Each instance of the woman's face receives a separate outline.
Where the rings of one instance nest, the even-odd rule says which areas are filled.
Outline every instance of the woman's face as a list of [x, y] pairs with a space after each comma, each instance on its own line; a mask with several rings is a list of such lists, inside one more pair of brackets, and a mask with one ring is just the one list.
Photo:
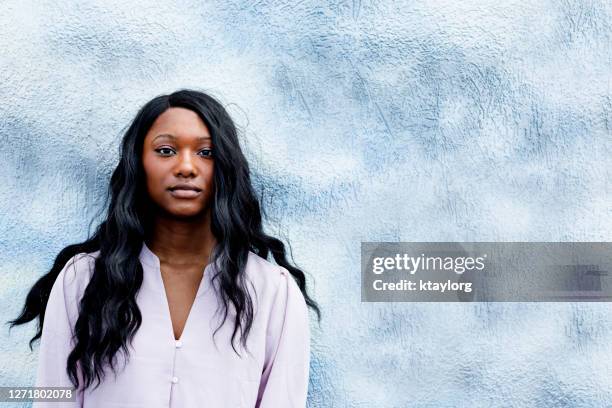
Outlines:
[[147, 190], [150, 198], [164, 213], [181, 218], [199, 215], [204, 211], [208, 210], [213, 196], [213, 171], [212, 142], [209, 131], [204, 123], [196, 113], [184, 108], [169, 108], [157, 118], [145, 137], [143, 147], [142, 160], [146, 177]]

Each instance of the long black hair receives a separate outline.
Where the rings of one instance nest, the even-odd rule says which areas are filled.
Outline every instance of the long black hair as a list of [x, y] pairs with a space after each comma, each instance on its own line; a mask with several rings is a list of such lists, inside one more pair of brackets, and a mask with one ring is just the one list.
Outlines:
[[287, 260], [285, 247], [282, 241], [263, 232], [262, 211], [252, 185], [247, 161], [240, 147], [236, 128], [228, 113], [218, 100], [203, 92], [190, 90], [180, 90], [171, 94], [157, 96], [142, 107], [123, 136], [120, 160], [111, 177], [108, 193], [111, 199], [105, 220], [101, 222], [92, 236], [84, 242], [68, 246], [59, 252], [50, 271], [39, 279], [29, 291], [22, 312], [16, 319], [9, 321], [10, 327], [27, 323], [38, 317], [38, 329], [30, 344], [41, 337], [46, 306], [52, 286], [63, 267], [74, 255], [99, 251], [93, 274], [80, 302], [79, 315], [74, 328], [76, 343], [67, 360], [67, 370], [70, 380], [78, 388], [77, 364], [79, 363], [85, 389], [96, 379], [99, 385], [104, 376], [104, 366], [107, 362], [114, 371], [113, 357], [120, 349], [129, 355], [126, 343], [132, 340], [142, 322], [142, 316], [135, 300], [143, 279], [143, 270], [138, 257], [152, 224], [151, 204], [146, 190], [142, 154], [144, 138], [157, 117], [171, 107], [186, 108], [198, 114], [208, 128], [214, 148], [214, 195], [211, 213], [211, 230], [218, 243], [211, 254], [211, 263], [218, 265], [218, 279], [224, 314], [220, 328], [227, 319], [229, 304], [233, 305], [236, 312], [231, 342], [234, 349], [234, 341], [239, 331], [241, 343], [245, 345], [253, 320], [253, 302], [246, 288], [244, 271], [250, 250], [267, 260], [270, 253], [277, 264], [287, 269], [300, 288], [307, 305], [315, 310], [320, 322], [321, 314], [318, 305], [307, 293], [305, 274]]

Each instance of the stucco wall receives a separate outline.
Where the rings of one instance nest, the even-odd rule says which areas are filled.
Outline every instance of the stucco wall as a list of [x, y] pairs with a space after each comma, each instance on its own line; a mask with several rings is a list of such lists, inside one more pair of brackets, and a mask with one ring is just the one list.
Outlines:
[[[109, 175], [118, 159], [120, 133], [142, 104], [159, 93], [190, 86], [210, 91], [226, 103], [240, 127], [259, 189], [265, 189], [264, 203], [271, 217], [268, 231], [290, 238], [296, 263], [308, 271], [325, 316], [320, 328], [313, 322], [310, 407], [612, 407], [612, 317], [610, 304], [370, 304], [360, 303], [360, 241], [611, 241], [612, 193], [609, 180], [612, 161], [612, 3], [603, 0], [465, 1], [408, 1], [280, 2], [190, 1], [153, 5], [144, 1], [57, 1], [5, 0], [0, 13], [0, 316], [4, 322], [17, 314], [29, 285], [48, 268], [60, 248], [86, 238], [88, 224], [100, 210]], [[34, 331], [34, 325], [0, 332], [0, 385], [30, 385], [34, 380], [37, 352], [30, 353], [26, 343]]]

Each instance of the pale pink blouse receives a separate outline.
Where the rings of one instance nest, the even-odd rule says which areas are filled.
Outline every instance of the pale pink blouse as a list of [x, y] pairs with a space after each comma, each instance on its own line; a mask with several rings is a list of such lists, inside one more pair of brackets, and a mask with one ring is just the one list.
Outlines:
[[[76, 402], [34, 402], [33, 407], [74, 408], [207, 408], [277, 408], [306, 407], [309, 372], [310, 338], [308, 314], [304, 298], [296, 283], [286, 269], [273, 264], [250, 251], [245, 273], [252, 284], [251, 293], [254, 304], [254, 319], [247, 343], [249, 355], [236, 340], [234, 345], [243, 357], [236, 355], [230, 344], [235, 312], [230, 308], [227, 321], [213, 338], [213, 332], [222, 320], [222, 308], [215, 314], [220, 303], [216, 286], [211, 284], [212, 264], [207, 266], [180, 339], [175, 340], [158, 258], [144, 243], [139, 257], [144, 270], [143, 283], [136, 299], [142, 315], [142, 324], [134, 338], [127, 363], [121, 352], [117, 354], [117, 377], [108, 368], [106, 378], [97, 389], [77, 390]], [[47, 305], [40, 346], [36, 386], [72, 386], [66, 372], [67, 357], [74, 345], [72, 338], [79, 302], [92, 274], [96, 252], [78, 254], [69, 261], [54, 283]]]

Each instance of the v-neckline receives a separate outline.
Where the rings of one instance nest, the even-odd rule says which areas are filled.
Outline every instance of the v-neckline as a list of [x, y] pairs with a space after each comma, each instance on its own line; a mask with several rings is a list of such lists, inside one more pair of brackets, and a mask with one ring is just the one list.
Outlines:
[[[186, 331], [192, 312], [195, 307], [198, 300], [198, 295], [203, 285], [204, 277], [203, 275], [198, 285], [198, 288], [194, 297], [189, 307], [179, 338], [177, 339], [174, 332], [175, 330], [174, 323], [172, 319], [172, 312], [170, 308], [170, 303], [167, 291], [162, 277], [162, 285], [164, 285], [164, 296], [166, 303], [168, 313], [167, 314], [169, 320], [172, 333], [172, 337], [176, 342], [180, 342], [184, 339], [184, 335]], [[204, 276], [206, 273], [204, 271]], [[160, 272], [161, 274], [161, 267]]]
[[150, 285], [156, 292], [160, 292], [165, 305], [165, 312], [170, 328], [170, 335], [173, 342], [182, 342], [185, 338], [188, 331], [190, 320], [199, 297], [206, 293], [210, 290], [211, 282], [212, 263], [208, 263], [204, 269], [202, 278], [200, 282], [194, 299], [192, 303], [179, 338], [175, 338], [169, 302], [161, 272], [161, 266], [159, 258], [148, 247], [143, 240], [141, 252], [139, 257], [142, 262], [153, 268], [155, 273], [148, 274], [143, 280], [148, 280], [145, 278], [152, 278]]

